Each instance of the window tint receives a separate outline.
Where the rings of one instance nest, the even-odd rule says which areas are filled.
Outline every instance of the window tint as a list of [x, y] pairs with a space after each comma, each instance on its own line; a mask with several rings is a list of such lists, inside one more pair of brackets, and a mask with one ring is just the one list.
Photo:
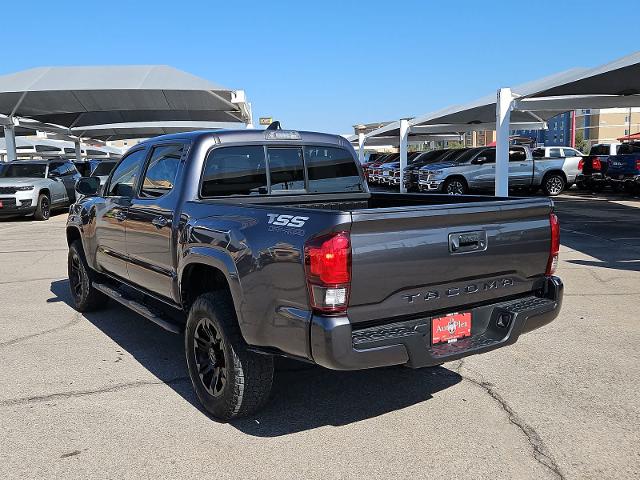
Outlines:
[[519, 162], [526, 161], [527, 158], [525, 150], [522, 148], [513, 148], [509, 150], [509, 161], [512, 162]]
[[496, 153], [495, 149], [488, 149], [483, 151], [477, 156], [486, 158], [487, 159], [483, 162], [486, 163], [495, 163], [496, 159]]
[[309, 146], [304, 148], [304, 154], [307, 166], [308, 174], [308, 192], [313, 193], [354, 192], [359, 192], [363, 191], [361, 180], [353, 157], [349, 152], [341, 148]]
[[564, 148], [564, 156], [567, 157], [571, 157], [580, 156], [580, 153], [573, 149], [569, 148]]
[[559, 148], [552, 148], [550, 149], [549, 150], [549, 154], [550, 158], [558, 158], [563, 157]]
[[303, 154], [301, 148], [282, 148], [274, 147], [268, 149], [270, 178], [271, 182], [271, 191], [304, 190], [304, 171]]
[[640, 144], [636, 143], [623, 143], [622, 145], [621, 143], [619, 150], [618, 149], [618, 154], [625, 154], [640, 153]]
[[91, 174], [91, 176], [108, 176], [111, 172], [115, 166], [117, 164], [114, 162], [100, 162], [95, 168]]
[[596, 145], [592, 146], [590, 151], [590, 155], [609, 155], [609, 145]]
[[244, 146], [242, 147], [225, 147], [214, 149], [207, 157], [204, 169], [201, 191], [201, 196], [206, 197], [234, 195], [255, 195], [267, 193], [267, 186], [266, 165], [263, 146]]
[[63, 175], [65, 169], [64, 168], [64, 163], [60, 162], [52, 162], [49, 164], [49, 168], [48, 177], [51, 178], [57, 176], [59, 177]]
[[141, 164], [144, 160], [146, 151], [143, 149], [132, 152], [123, 159], [113, 173], [107, 193], [108, 196], [113, 196], [134, 197], [134, 192], [135, 184], [139, 174]]
[[537, 148], [533, 150], [532, 153], [533, 158], [544, 158], [545, 154], [545, 149], [543, 148]]
[[152, 152], [151, 157], [147, 166], [139, 197], [146, 198], [150, 198], [159, 197], [167, 193], [173, 188], [180, 161], [184, 147], [183, 145], [168, 145], [155, 147]]
[[24, 177], [29, 178], [44, 178], [46, 169], [46, 164], [9, 164], [4, 170], [2, 176], [8, 178]]

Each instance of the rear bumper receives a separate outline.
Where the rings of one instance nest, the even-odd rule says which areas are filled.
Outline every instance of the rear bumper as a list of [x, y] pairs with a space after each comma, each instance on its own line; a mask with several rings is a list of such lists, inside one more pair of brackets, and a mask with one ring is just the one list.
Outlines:
[[612, 183], [625, 184], [631, 184], [640, 185], [640, 175], [624, 175], [621, 179], [618, 175], [614, 178], [613, 176], [609, 177], [609, 181]]
[[[314, 362], [327, 368], [338, 370], [353, 370], [404, 364], [414, 368], [432, 366], [464, 357], [489, 351], [515, 343], [519, 336], [548, 324], [558, 316], [563, 299], [563, 285], [559, 277], [548, 277], [541, 296], [530, 296], [471, 309], [473, 317], [472, 335], [454, 343], [431, 345], [431, 317], [423, 318], [357, 330], [353, 330], [347, 317], [333, 317], [313, 316], [311, 323], [311, 351]], [[509, 318], [508, 326], [498, 327], [498, 317]]]
[[582, 183], [586, 185], [601, 184], [605, 184], [608, 179], [601, 173], [593, 173], [588, 175], [582, 174], [576, 175], [576, 183]]

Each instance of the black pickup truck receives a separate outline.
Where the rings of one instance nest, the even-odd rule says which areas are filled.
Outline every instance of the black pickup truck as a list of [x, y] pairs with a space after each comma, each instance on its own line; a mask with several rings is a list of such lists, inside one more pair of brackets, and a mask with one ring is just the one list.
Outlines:
[[197, 396], [212, 416], [226, 420], [256, 411], [268, 398], [273, 378], [273, 357], [279, 355], [341, 370], [403, 365], [416, 368], [432, 366], [514, 343], [521, 334], [547, 324], [559, 314], [564, 286], [554, 274], [559, 248], [559, 228], [551, 200], [544, 198], [509, 199], [497, 197], [370, 193], [350, 143], [336, 135], [270, 129], [189, 133], [153, 138], [130, 149], [102, 186], [96, 178], [82, 178], [76, 187], [83, 198], [72, 206], [67, 225], [69, 280], [76, 309], [84, 312], [104, 306], [108, 299], [114, 299], [170, 331], [184, 334], [187, 367]]

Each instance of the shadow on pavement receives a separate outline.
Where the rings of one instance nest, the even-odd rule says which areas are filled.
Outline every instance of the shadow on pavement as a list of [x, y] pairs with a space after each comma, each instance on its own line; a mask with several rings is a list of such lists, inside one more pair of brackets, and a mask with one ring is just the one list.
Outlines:
[[[306, 364], [278, 359], [271, 399], [264, 409], [252, 417], [236, 420], [230, 424], [246, 434], [262, 437], [275, 437], [312, 429], [327, 425], [344, 425], [371, 418], [428, 400], [436, 393], [461, 382], [460, 375], [443, 367], [415, 370], [399, 367], [350, 372], [337, 372]], [[194, 393], [186, 372], [182, 337], [168, 332], [114, 302], [110, 302], [109, 307], [102, 311], [83, 314], [85, 318], [130, 354], [153, 375], [167, 384], [188, 402], [204, 413]], [[51, 292], [57, 297], [51, 301], [63, 301], [72, 307], [72, 300], [67, 279], [51, 282]]]
[[[595, 258], [595, 260], [572, 259], [568, 263], [584, 266], [633, 271], [640, 271], [640, 202], [630, 197], [611, 193], [604, 196], [599, 193], [598, 198], [582, 198], [566, 196], [554, 200], [561, 227], [561, 244]], [[636, 202], [636, 207], [619, 202], [627, 202], [631, 201]]]

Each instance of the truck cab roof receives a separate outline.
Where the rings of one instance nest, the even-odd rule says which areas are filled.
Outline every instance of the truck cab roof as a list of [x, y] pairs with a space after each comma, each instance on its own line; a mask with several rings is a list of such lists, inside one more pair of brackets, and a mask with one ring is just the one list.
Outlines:
[[344, 137], [337, 135], [306, 131], [284, 130], [241, 129], [243, 130], [204, 130], [165, 135], [148, 139], [137, 145], [147, 145], [167, 141], [175, 140], [192, 143], [208, 138], [215, 138], [219, 144], [271, 142], [276, 143], [300, 144], [319, 143], [352, 148], [350, 144]]

